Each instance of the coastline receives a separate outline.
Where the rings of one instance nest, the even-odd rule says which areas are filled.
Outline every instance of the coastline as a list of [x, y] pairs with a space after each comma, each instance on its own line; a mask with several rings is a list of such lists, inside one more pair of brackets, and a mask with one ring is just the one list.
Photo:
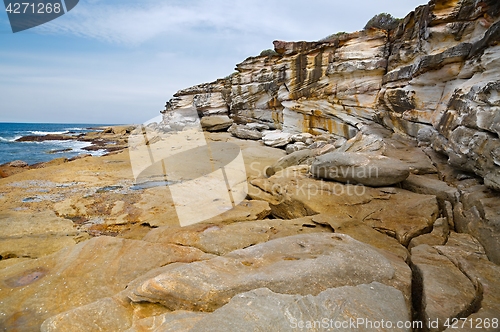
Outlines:
[[62, 152], [71, 152], [71, 149], [50, 151], [45, 153], [53, 154], [54, 158], [48, 161], [40, 162], [29, 164], [20, 158], [14, 158], [13, 160], [0, 164], [0, 179], [29, 170], [53, 166], [92, 156], [91, 152], [98, 152], [107, 155], [111, 153], [120, 151], [126, 148], [128, 135], [133, 129], [134, 125], [109, 125], [111, 126], [88, 127], [85, 129], [93, 130], [82, 134], [72, 135], [72, 131], [62, 134], [27, 135], [17, 138], [15, 142], [34, 142], [57, 141], [72, 141], [86, 143], [89, 144], [81, 149], [89, 153], [81, 153], [73, 157], [68, 158], [64, 157], [57, 157]]

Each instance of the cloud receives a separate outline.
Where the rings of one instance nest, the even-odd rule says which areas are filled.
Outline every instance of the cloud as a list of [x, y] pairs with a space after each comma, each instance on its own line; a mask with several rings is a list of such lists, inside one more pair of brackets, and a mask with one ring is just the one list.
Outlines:
[[[238, 1], [214, 0], [171, 1], [167, 2], [159, 0], [144, 0], [139, 3], [127, 1], [118, 2], [114, 1], [87, 0], [80, 2], [74, 10], [59, 19], [38, 27], [41, 33], [66, 33], [113, 43], [137, 45], [164, 34], [172, 36], [194, 33], [225, 33], [234, 36], [241, 34], [255, 34], [269, 38], [281, 36], [294, 39], [294, 36], [311, 38], [313, 33], [329, 29], [331, 33], [341, 30], [351, 31], [361, 29], [369, 16], [384, 11], [397, 10], [404, 7], [404, 14], [414, 7], [410, 3], [419, 4], [423, 1], [413, 0], [401, 5], [399, 0], [384, 0], [376, 2], [359, 0], [343, 1], [317, 1], [309, 2], [290, 0], [285, 4], [281, 1], [270, 0]], [[364, 22], [358, 22], [360, 16], [365, 18]]]
[[114, 43], [139, 44], [165, 33], [172, 35], [188, 33], [193, 30], [238, 31], [252, 32], [258, 29], [266, 30], [271, 29], [275, 23], [264, 13], [252, 13], [253, 7], [249, 7], [242, 3], [228, 3], [224, 1], [216, 0], [209, 1], [203, 0], [198, 0], [182, 4], [168, 3], [160, 1], [149, 1], [139, 4], [123, 3], [119, 4], [105, 3], [98, 1], [89, 1], [83, 2], [65, 17], [51, 22], [40, 27], [40, 32], [51, 33], [67, 33]]

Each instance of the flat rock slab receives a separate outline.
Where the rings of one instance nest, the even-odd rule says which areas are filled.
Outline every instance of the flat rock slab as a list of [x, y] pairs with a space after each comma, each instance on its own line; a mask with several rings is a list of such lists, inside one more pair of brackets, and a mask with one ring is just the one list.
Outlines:
[[[464, 234], [451, 233], [449, 240], [445, 246], [434, 246], [437, 251], [449, 259], [465, 273], [468, 278], [472, 280], [478, 292], [477, 298], [481, 300], [480, 307], [476, 308], [475, 312], [468, 316], [468, 324], [462, 329], [461, 324], [457, 324], [459, 328], [449, 328], [445, 330], [446, 332], [457, 331], [463, 332], [468, 331], [482, 331], [495, 332], [499, 330], [499, 326], [492, 323], [499, 322], [500, 304], [500, 267], [488, 260], [482, 247], [478, 241], [470, 235]], [[471, 329], [471, 321], [473, 325]]]
[[194, 312], [180, 310], [160, 316], [156, 316], [144, 319], [134, 322], [134, 326], [129, 329], [125, 330], [125, 332], [142, 332], [165, 331], [188, 332], [200, 321], [210, 313]]
[[390, 260], [375, 248], [357, 241], [346, 235], [340, 234], [323, 234], [319, 233], [291, 236], [274, 240], [244, 249], [234, 251], [224, 256], [217, 257], [204, 262], [196, 262], [189, 264], [178, 264], [165, 267], [164, 272], [133, 289], [129, 297], [135, 302], [147, 301], [161, 304], [172, 310], [189, 310], [212, 311], [224, 305], [237, 294], [259, 288], [266, 287], [275, 292], [289, 294], [316, 295], [329, 288], [350, 285], [356, 285], [376, 281], [397, 287], [408, 297], [411, 280], [409, 268], [402, 260]]
[[[310, 295], [292, 295], [275, 293], [266, 288], [261, 288], [237, 295], [231, 299], [228, 304], [210, 314], [176, 312], [163, 315], [153, 320], [149, 319], [139, 323], [137, 327], [126, 332], [151, 331], [187, 331], [191, 332], [200, 331], [291, 331], [295, 330], [320, 331], [395, 331], [394, 327], [397, 322], [411, 321], [410, 314], [401, 292], [394, 288], [374, 282], [357, 286], [347, 286], [325, 290], [316, 296]], [[375, 327], [368, 322], [379, 322], [383, 320], [395, 325], [391, 328], [383, 327]], [[396, 331], [412, 331], [409, 329], [401, 328]]]
[[54, 253], [68, 246], [74, 246], [82, 234], [76, 230], [71, 220], [58, 217], [51, 211], [45, 211], [47, 212], [35, 213], [9, 212], [0, 214], [0, 255], [3, 259], [18, 258], [36, 258]]
[[151, 230], [142, 240], [146, 241], [164, 244], [176, 244], [195, 247], [205, 252], [219, 255], [223, 255], [235, 250], [244, 248], [278, 238], [288, 236], [300, 234], [324, 232], [331, 233], [331, 228], [316, 224], [311, 221], [312, 217], [306, 217], [302, 218], [290, 220], [271, 219], [239, 222], [231, 223], [216, 223], [218, 224], [206, 223], [198, 224], [185, 227], [166, 226]]
[[64, 249], [54, 254], [8, 267], [0, 271], [0, 322], [0, 326], [9, 331], [20, 330], [24, 331], [39, 330], [41, 323], [46, 319], [59, 313], [88, 304], [102, 298], [112, 296], [126, 288], [128, 283], [152, 269], [175, 262], [188, 262], [213, 257], [194, 248], [188, 248], [172, 245], [160, 245], [147, 242], [106, 237], [98, 237], [69, 248]]
[[410, 174], [409, 165], [397, 159], [378, 155], [367, 154], [347, 152], [331, 152], [315, 158], [311, 166], [311, 173], [318, 178], [339, 181], [344, 183], [361, 184], [374, 187], [389, 186], [400, 182], [406, 179]]
[[421, 315], [421, 321], [426, 322], [438, 322], [437, 326], [427, 326], [429, 331], [443, 331], [446, 320], [457, 317], [466, 317], [475, 310], [477, 303], [480, 299], [473, 284], [469, 278], [461, 272], [462, 271], [445, 256], [440, 254], [437, 250], [427, 245], [421, 245], [411, 249], [412, 267], [416, 276], [414, 287], [418, 290], [417, 293], [421, 294], [421, 298], [413, 299], [418, 303], [416, 309], [420, 311]]
[[383, 233], [377, 231], [371, 227], [357, 221], [354, 221], [350, 218], [346, 216], [341, 216], [330, 214], [320, 214], [312, 217], [311, 218], [313, 222], [323, 225], [329, 225], [334, 231], [336, 233], [346, 234], [359, 241], [373, 246], [375, 247], [392, 253], [399, 257], [405, 261], [408, 261], [409, 255], [409, 251], [395, 239]]

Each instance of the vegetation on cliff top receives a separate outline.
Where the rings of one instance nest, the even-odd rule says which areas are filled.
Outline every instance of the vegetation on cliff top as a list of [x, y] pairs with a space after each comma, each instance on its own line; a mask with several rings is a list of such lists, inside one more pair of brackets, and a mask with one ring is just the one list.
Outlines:
[[385, 13], [380, 13], [371, 18], [366, 24], [363, 30], [367, 30], [371, 28], [374, 28], [386, 30], [392, 30], [396, 28], [400, 22], [402, 20], [392, 16], [391, 14]]
[[271, 56], [278, 55], [278, 54], [275, 50], [271, 49], [266, 49], [262, 51], [259, 56]]

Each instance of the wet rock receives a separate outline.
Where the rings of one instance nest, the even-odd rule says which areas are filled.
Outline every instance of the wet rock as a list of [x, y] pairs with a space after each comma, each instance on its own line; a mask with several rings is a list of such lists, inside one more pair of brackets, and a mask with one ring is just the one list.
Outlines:
[[360, 184], [377, 187], [394, 185], [406, 179], [410, 173], [408, 165], [396, 159], [380, 156], [376, 156], [365, 154], [342, 152], [331, 152], [318, 157], [313, 161], [310, 172], [319, 178], [338, 181], [348, 183]]
[[56, 140], [60, 141], [67, 140], [75, 140], [75, 137], [67, 135], [61, 134], [48, 134], [43, 136], [37, 135], [29, 135], [16, 139], [17, 142], [36, 142], [51, 141]]
[[428, 331], [440, 331], [444, 330], [444, 325], [447, 319], [458, 317], [466, 317], [476, 309], [478, 299], [476, 290], [470, 279], [454, 264], [445, 256], [440, 254], [437, 250], [427, 245], [422, 245], [411, 249], [412, 268], [415, 276], [414, 286], [414, 303], [416, 303], [416, 309], [421, 315], [420, 320], [424, 322], [433, 322], [438, 320], [439, 323], [437, 327], [431, 326], [427, 326]]
[[202, 117], [200, 122], [203, 129], [209, 131], [219, 131], [224, 130], [230, 127], [233, 123], [233, 121], [226, 115], [212, 115], [214, 116], [210, 116]]
[[227, 303], [236, 294], [262, 287], [266, 287], [275, 292], [289, 294], [316, 295], [329, 288], [347, 285], [356, 285], [376, 281], [397, 287], [409, 299], [409, 268], [401, 261], [390, 260], [372, 247], [357, 241], [344, 234], [304, 234], [277, 239], [233, 252], [204, 262], [199, 262], [186, 265], [173, 265], [164, 269], [163, 273], [141, 285], [132, 291], [130, 298], [135, 302], [147, 301], [161, 304], [173, 310], [185, 309], [192, 310], [212, 311]]
[[7, 164], [7, 166], [14, 167], [25, 167], [29, 166], [28, 163], [25, 162], [21, 160], [17, 160], [13, 161]]

